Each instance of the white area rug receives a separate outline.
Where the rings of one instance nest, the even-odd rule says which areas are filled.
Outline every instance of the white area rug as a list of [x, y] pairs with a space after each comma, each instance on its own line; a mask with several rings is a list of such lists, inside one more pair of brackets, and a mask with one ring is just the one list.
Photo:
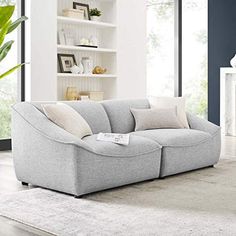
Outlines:
[[13, 219], [57, 235], [69, 236], [86, 235], [110, 235], [134, 235], [145, 236], [154, 235], [167, 236], [200, 235], [215, 236], [219, 235], [232, 236], [236, 235], [236, 161], [223, 160], [216, 167], [197, 171], [167, 178], [164, 180], [157, 180], [133, 185], [89, 195], [81, 199], [75, 199], [71, 196], [39, 188], [15, 193], [7, 195], [0, 195], [0, 215]]

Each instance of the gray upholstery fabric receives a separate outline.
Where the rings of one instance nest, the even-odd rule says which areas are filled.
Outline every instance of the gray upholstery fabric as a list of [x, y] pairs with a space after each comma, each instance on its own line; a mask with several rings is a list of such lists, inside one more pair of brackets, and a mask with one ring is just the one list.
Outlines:
[[211, 135], [208, 133], [196, 130], [186, 129], [155, 129], [157, 130], [152, 130], [140, 131], [134, 132], [133, 135], [136, 135], [148, 138], [155, 141], [161, 145], [164, 146], [183, 147], [196, 145], [203, 142], [211, 138]]
[[[188, 115], [189, 124], [192, 130], [181, 129], [175, 130], [153, 130], [136, 132], [131, 135], [130, 146], [126, 147], [110, 143], [98, 142], [95, 135], [80, 140], [53, 123], [40, 111], [40, 103], [21, 103], [13, 106], [12, 119], [12, 136], [13, 156], [17, 178], [21, 181], [67, 193], [79, 195], [145, 180], [166, 176], [215, 164], [219, 160], [220, 152], [220, 128], [196, 116]], [[87, 120], [94, 132], [110, 132], [110, 121], [113, 132], [126, 133], [134, 131], [134, 119], [129, 108], [138, 108], [145, 109], [150, 107], [147, 100], [124, 100], [122, 101], [107, 101], [102, 103], [105, 109], [99, 103], [69, 103]]]
[[180, 122], [176, 114], [176, 108], [164, 109], [133, 109], [132, 107], [131, 111], [135, 119], [135, 131], [147, 130], [150, 129], [171, 128], [176, 129], [180, 128], [184, 128], [182, 124]]
[[189, 124], [190, 128], [193, 129], [200, 130], [209, 133], [214, 136], [214, 134], [215, 134], [220, 131], [221, 128], [218, 126], [199, 117], [195, 115], [188, 113], [187, 112], [187, 117]]
[[[17, 129], [20, 134], [22, 133], [22, 135], [26, 133], [27, 132], [23, 129], [19, 129], [16, 124], [19, 121], [24, 120], [28, 125], [33, 127], [35, 131], [48, 138], [63, 144], [74, 144], [80, 147], [84, 148], [88, 150], [91, 150], [89, 146], [83, 141], [80, 139], [69, 133], [52, 122], [42, 113], [36, 108], [31, 104], [26, 102], [22, 102], [24, 103], [19, 103], [13, 106], [12, 109], [12, 119], [13, 129], [12, 127], [13, 134], [15, 134]], [[13, 137], [12, 136], [13, 141], [15, 140], [14, 135], [12, 135]], [[16, 140], [21, 137], [17, 135], [17, 136]], [[30, 136], [30, 133], [26, 134]]]
[[[28, 125], [33, 127], [36, 131], [40, 133], [46, 137], [57, 142], [67, 144], [74, 144], [89, 150], [91, 150], [87, 144], [85, 142], [64, 130], [57, 125], [50, 121], [47, 117], [31, 104], [27, 102], [23, 102], [17, 104], [12, 107], [12, 122], [13, 126], [12, 130], [15, 134], [15, 130], [16, 128], [19, 132], [19, 133], [23, 135], [25, 133], [24, 129], [20, 129], [14, 124], [21, 120], [24, 120]], [[14, 134], [13, 136], [13, 142], [14, 140]]]
[[99, 141], [95, 140], [97, 139], [97, 135], [91, 135], [93, 136], [88, 136], [83, 138], [83, 140], [86, 144], [92, 148], [93, 152], [102, 155], [110, 156], [115, 157], [130, 157], [137, 156], [150, 153], [156, 151], [157, 149], [161, 149], [161, 146], [155, 142], [149, 139], [132, 135], [130, 137], [130, 142], [128, 146], [121, 145], [109, 142]]
[[[111, 132], [111, 129], [109, 120], [107, 115], [102, 105], [96, 102], [88, 101], [63, 101], [63, 103], [67, 104], [73, 108], [86, 120], [90, 127], [93, 133], [93, 134], [97, 134], [100, 132]], [[36, 107], [43, 113], [42, 109], [41, 104], [49, 103], [51, 102], [32, 102], [32, 104]]]
[[155, 151], [145, 154], [137, 156], [125, 158], [123, 157], [117, 157], [115, 158], [97, 155], [78, 148], [76, 154], [75, 154], [78, 158], [78, 185], [77, 194], [80, 195], [105, 189], [111, 188], [145, 180], [158, 178], [160, 174], [161, 149], [156, 149]]
[[192, 146], [186, 147], [163, 147], [162, 152], [161, 175], [161, 177], [172, 175], [188, 171], [197, 169], [214, 165], [219, 161], [221, 146], [221, 136], [219, 131], [215, 136], [210, 138], [204, 142]]
[[[13, 156], [15, 169], [18, 180], [51, 189], [76, 195], [81, 195], [96, 191], [159, 177], [160, 170], [161, 150], [154, 142], [143, 139], [148, 147], [152, 148], [148, 153], [131, 157], [118, 157], [99, 155], [92, 152], [84, 141], [80, 141], [81, 147], [73, 140], [74, 136], [68, 134], [68, 137], [60, 128], [49, 121], [44, 120], [44, 115], [30, 104], [24, 104], [27, 108], [33, 112], [32, 116], [36, 116], [35, 120], [38, 120], [39, 126], [36, 128], [33, 126], [24, 118], [17, 112], [13, 109], [13, 125], [12, 129], [13, 147]], [[29, 114], [23, 114], [28, 118], [34, 120]], [[56, 133], [53, 137], [52, 129]], [[134, 140], [138, 140], [136, 137]]]
[[[162, 145], [161, 177], [163, 177], [192, 170], [214, 165], [218, 162], [220, 156], [221, 144], [221, 137], [220, 128], [217, 126], [209, 124], [209, 122], [201, 119], [201, 125], [196, 125], [199, 124], [195, 121], [200, 119], [193, 115], [191, 120], [196, 122], [194, 127], [205, 130], [208, 125], [212, 128], [208, 130], [215, 135], [212, 135], [209, 133], [198, 130], [186, 129], [171, 130], [169, 129], [151, 130], [134, 132], [133, 134], [151, 139]], [[205, 126], [203, 125], [205, 122]]]
[[101, 103], [104, 107], [108, 115], [110, 121], [111, 127], [113, 133], [128, 133], [134, 131], [135, 125], [134, 117], [133, 116], [130, 110], [130, 108], [142, 109], [146, 109], [150, 108], [150, 105], [147, 99], [138, 99], [136, 100], [115, 100], [105, 101]]
[[[76, 149], [76, 145], [72, 145], [74, 139], [69, 136], [65, 135], [61, 132], [62, 136], [59, 140], [65, 139], [64, 142], [59, 142], [52, 138], [50, 128], [44, 131], [48, 133], [43, 134], [31, 125], [24, 119], [17, 112], [13, 111], [12, 134], [12, 146], [14, 165], [17, 179], [21, 181], [48, 188], [72, 194], [75, 194], [77, 190], [78, 180], [78, 175], [77, 160], [74, 155]], [[54, 125], [56, 135], [61, 135], [56, 128], [59, 127]]]
[[80, 101], [82, 102], [63, 102], [65, 103], [73, 108], [87, 121], [89, 125], [92, 130], [93, 134], [98, 134], [99, 132], [103, 132], [107, 133], [111, 132], [111, 128], [109, 120], [107, 115], [103, 107], [100, 103], [94, 102], [88, 101], [90, 102], [85, 102]]

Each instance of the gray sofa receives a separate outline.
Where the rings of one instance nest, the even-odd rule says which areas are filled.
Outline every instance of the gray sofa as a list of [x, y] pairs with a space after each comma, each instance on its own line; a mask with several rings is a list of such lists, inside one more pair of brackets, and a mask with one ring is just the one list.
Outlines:
[[[112, 100], [99, 103], [93, 102], [66, 102], [83, 116], [90, 126], [94, 135], [86, 137], [81, 140], [62, 129], [47, 119], [42, 110], [41, 103], [19, 103], [13, 106], [12, 136], [13, 154], [16, 175], [19, 181], [79, 196], [97, 191], [147, 180], [161, 178], [179, 173], [214, 165], [219, 161], [221, 142], [220, 127], [188, 113], [188, 121], [191, 129], [159, 129], [134, 132], [135, 122], [129, 108], [151, 108], [147, 99], [138, 100]], [[100, 132], [131, 133], [129, 146], [123, 146], [106, 142], [96, 141], [96, 135]]]

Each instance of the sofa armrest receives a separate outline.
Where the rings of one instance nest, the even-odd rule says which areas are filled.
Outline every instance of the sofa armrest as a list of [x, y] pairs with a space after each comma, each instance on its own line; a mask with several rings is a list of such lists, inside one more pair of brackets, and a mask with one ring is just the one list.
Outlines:
[[215, 136], [219, 131], [220, 133], [221, 128], [218, 126], [210, 122], [195, 115], [188, 113], [187, 112], [187, 117], [190, 128], [193, 129], [198, 130], [209, 133], [210, 134], [213, 136]]
[[[29, 124], [32, 128], [43, 136], [53, 141], [65, 144], [71, 144], [84, 149], [91, 151], [91, 149], [85, 142], [61, 128], [49, 120], [44, 114], [31, 104], [26, 102], [22, 103], [15, 104], [12, 108], [13, 112], [13, 120], [18, 119], [22, 119]], [[14, 115], [15, 112], [18, 115]]]

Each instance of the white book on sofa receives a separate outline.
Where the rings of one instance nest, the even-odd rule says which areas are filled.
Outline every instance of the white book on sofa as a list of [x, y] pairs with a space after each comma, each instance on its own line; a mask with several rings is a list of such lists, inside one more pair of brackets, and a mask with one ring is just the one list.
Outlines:
[[99, 133], [97, 137], [98, 142], [99, 141], [102, 141], [111, 142], [123, 145], [128, 145], [129, 143], [129, 136], [131, 135], [127, 134], [123, 134], [111, 133]]

